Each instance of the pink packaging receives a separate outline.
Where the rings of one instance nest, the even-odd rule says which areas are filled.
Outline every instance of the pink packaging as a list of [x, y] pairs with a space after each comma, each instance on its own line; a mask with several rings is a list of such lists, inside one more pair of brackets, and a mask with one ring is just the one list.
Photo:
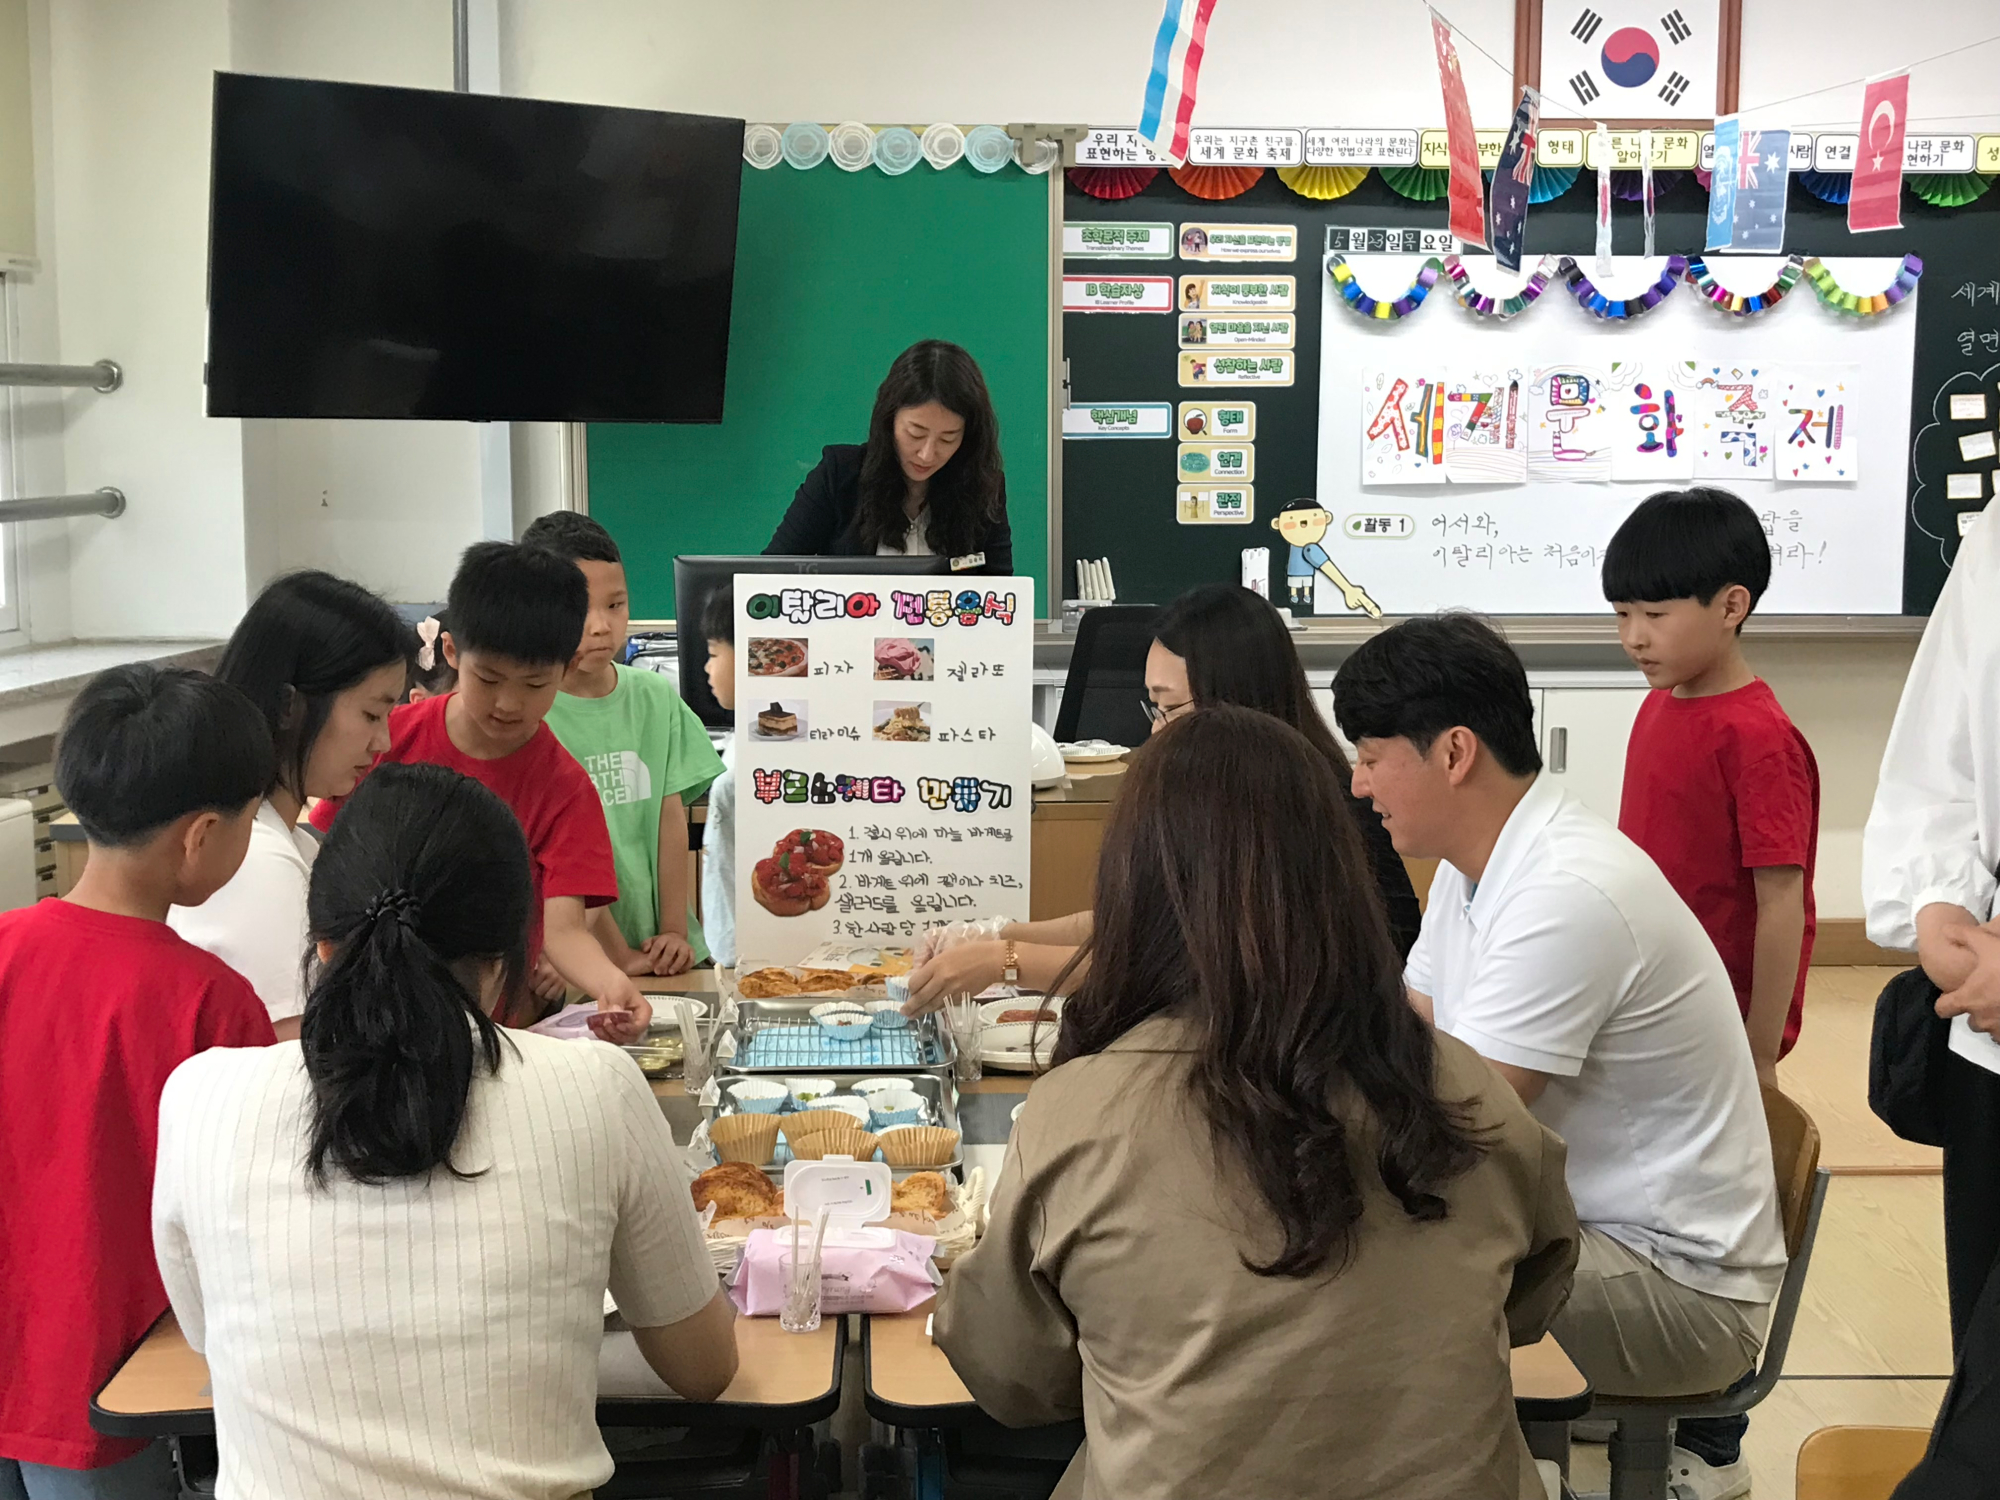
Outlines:
[[[903, 1231], [875, 1228], [828, 1228], [821, 1250], [822, 1315], [854, 1313], [897, 1313], [911, 1311], [933, 1296], [942, 1280], [932, 1261], [936, 1240]], [[782, 1306], [781, 1259], [791, 1255], [792, 1231], [788, 1228], [753, 1230], [730, 1282], [731, 1299], [744, 1316], [777, 1316]], [[810, 1227], [801, 1233], [802, 1248], [810, 1242]]]

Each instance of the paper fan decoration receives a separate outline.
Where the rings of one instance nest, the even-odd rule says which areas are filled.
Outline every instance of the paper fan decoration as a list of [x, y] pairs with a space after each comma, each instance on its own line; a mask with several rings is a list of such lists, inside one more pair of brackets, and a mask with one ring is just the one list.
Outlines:
[[1115, 201], [1129, 198], [1144, 190], [1158, 175], [1160, 168], [1078, 166], [1067, 170], [1068, 183], [1085, 194], [1105, 201]]
[[1413, 201], [1430, 202], [1442, 198], [1449, 189], [1449, 169], [1403, 166], [1378, 168], [1379, 173], [1385, 185], [1402, 197]]
[[1822, 303], [1837, 311], [1862, 316], [1876, 315], [1887, 311], [1906, 299], [1921, 277], [1924, 265], [1920, 257], [1910, 253], [1904, 257], [1895, 280], [1881, 292], [1870, 295], [1852, 293], [1841, 287], [1831, 271], [1819, 257], [1811, 257], [1804, 262], [1804, 276], [1813, 286]]
[[1538, 166], [1535, 171], [1529, 194], [1529, 201], [1531, 205], [1552, 201], [1567, 192], [1574, 184], [1580, 174], [1581, 168], [1577, 166]]
[[1844, 205], [1850, 200], [1852, 181], [1852, 173], [1831, 173], [1808, 170], [1793, 174], [1792, 180], [1817, 199], [1832, 205]]
[[1711, 189], [1712, 174], [1710, 170], [1697, 167], [1693, 174], [1700, 187], [1706, 192]]
[[1328, 256], [1328, 273], [1347, 305], [1362, 316], [1380, 320], [1401, 319], [1422, 305], [1443, 272], [1442, 262], [1435, 256], [1425, 260], [1415, 279], [1402, 295], [1392, 300], [1382, 300], [1371, 297], [1362, 290], [1352, 269], [1341, 254]]
[[1666, 299], [1680, 283], [1689, 263], [1685, 257], [1675, 254], [1666, 257], [1666, 266], [1657, 280], [1638, 296], [1626, 299], [1610, 298], [1596, 289], [1574, 258], [1564, 257], [1559, 268], [1576, 300], [1592, 316], [1609, 320], [1631, 319], [1651, 310]]
[[965, 137], [958, 127], [950, 123], [941, 122], [930, 125], [921, 135], [920, 142], [923, 156], [934, 169], [942, 170], [953, 165], [963, 156], [965, 149]]
[[830, 148], [829, 133], [819, 124], [811, 122], [796, 122], [786, 127], [781, 138], [781, 152], [784, 160], [795, 169], [808, 170], [816, 167], [827, 158]]
[[1368, 168], [1353, 166], [1306, 166], [1277, 167], [1276, 174], [1286, 187], [1304, 198], [1315, 201], [1329, 201], [1343, 197], [1359, 186], [1368, 176]]
[[869, 166], [873, 158], [875, 142], [875, 132], [859, 121], [847, 121], [836, 125], [829, 133], [829, 155], [836, 166], [845, 171], [858, 172]]
[[1554, 255], [1544, 256], [1526, 282], [1513, 294], [1503, 298], [1480, 292], [1472, 286], [1470, 274], [1458, 254], [1444, 256], [1443, 267], [1453, 284], [1456, 297], [1462, 307], [1479, 315], [1503, 320], [1516, 315], [1535, 303], [1560, 271], [1561, 258]]
[[1922, 201], [1935, 206], [1956, 208], [1975, 201], [1990, 191], [1991, 179], [1978, 173], [1967, 172], [1955, 174], [1909, 174], [1903, 180]]
[[1786, 260], [1776, 280], [1761, 293], [1749, 295], [1731, 292], [1718, 283], [1701, 255], [1688, 258], [1685, 276], [1711, 305], [1736, 317], [1747, 317], [1766, 311], [1793, 289], [1804, 273], [1804, 259], [1792, 254]]
[[966, 160], [977, 171], [987, 174], [999, 171], [1013, 159], [1013, 139], [999, 126], [987, 124], [975, 127], [966, 135], [964, 153]]
[[911, 170], [922, 158], [921, 146], [917, 134], [905, 126], [897, 125], [884, 128], [875, 134], [873, 149], [873, 164], [886, 175], [897, 176]]
[[[1643, 175], [1638, 170], [1615, 170], [1611, 173], [1612, 195], [1618, 201], [1633, 202], [1642, 201], [1644, 194]], [[1654, 195], [1656, 200], [1674, 188], [1684, 174], [1680, 172], [1655, 170], [1653, 174]]]
[[1057, 165], [1061, 154], [1059, 145], [1054, 140], [1040, 139], [1033, 142], [1031, 151], [1024, 142], [1016, 140], [1013, 144], [1013, 153], [1016, 164], [1025, 172], [1031, 175], [1044, 175]]
[[1248, 191], [1263, 175], [1265, 169], [1260, 167], [1219, 165], [1190, 165], [1169, 169], [1169, 176], [1177, 185], [1192, 196], [1209, 201], [1219, 201], [1235, 198]]
[[745, 126], [743, 156], [746, 163], [759, 170], [767, 170], [776, 166], [783, 160], [782, 135], [776, 127], [770, 124], [754, 123]]

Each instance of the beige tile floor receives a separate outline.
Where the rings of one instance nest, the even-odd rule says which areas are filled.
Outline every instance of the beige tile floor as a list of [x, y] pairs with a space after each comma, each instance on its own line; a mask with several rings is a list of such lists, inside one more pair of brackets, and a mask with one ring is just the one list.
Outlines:
[[[1813, 1115], [1823, 1135], [1823, 1164], [1835, 1171], [1782, 1382], [1753, 1413], [1745, 1445], [1756, 1500], [1793, 1500], [1797, 1449], [1811, 1432], [1822, 1426], [1852, 1424], [1929, 1426], [1944, 1392], [1944, 1379], [1950, 1369], [1938, 1152], [1898, 1141], [1869, 1113], [1866, 1103], [1866, 1057], [1872, 1001], [1892, 969], [1812, 969], [1800, 1044], [1779, 1068], [1782, 1085]], [[1577, 1489], [1603, 1491], [1608, 1483], [1602, 1446], [1577, 1445], [1572, 1478]]]

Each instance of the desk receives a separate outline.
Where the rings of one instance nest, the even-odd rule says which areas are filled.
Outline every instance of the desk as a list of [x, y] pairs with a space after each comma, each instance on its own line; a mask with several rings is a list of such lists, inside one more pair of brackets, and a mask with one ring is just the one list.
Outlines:
[[[938, 1427], [966, 1421], [978, 1410], [944, 1354], [925, 1334], [926, 1321], [934, 1307], [934, 1300], [907, 1314], [866, 1318], [863, 1331], [864, 1398], [870, 1416], [899, 1427]], [[1524, 1425], [1568, 1421], [1582, 1415], [1590, 1406], [1589, 1384], [1551, 1337], [1544, 1337], [1538, 1344], [1512, 1351], [1512, 1373], [1517, 1416]]]
[[[598, 1402], [598, 1421], [605, 1426], [662, 1426], [788, 1430], [806, 1427], [831, 1415], [839, 1404], [846, 1320], [836, 1316], [811, 1335], [786, 1334], [774, 1319], [737, 1319], [739, 1371], [729, 1388], [715, 1403], [690, 1403], [667, 1394], [605, 1397]], [[119, 1367], [91, 1403], [91, 1426], [107, 1435], [139, 1438], [214, 1434], [214, 1417], [205, 1358], [190, 1348], [169, 1311]]]

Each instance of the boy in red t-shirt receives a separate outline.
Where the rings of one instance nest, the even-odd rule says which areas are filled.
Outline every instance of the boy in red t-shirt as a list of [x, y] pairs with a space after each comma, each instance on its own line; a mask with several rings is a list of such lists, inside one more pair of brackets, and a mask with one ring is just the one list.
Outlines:
[[[1714, 941], [1732, 981], [1761, 1083], [1776, 1088], [1778, 1060], [1797, 1042], [1815, 926], [1813, 883], [1819, 810], [1819, 776], [1810, 746], [1741, 654], [1740, 630], [1770, 582], [1770, 543], [1753, 509], [1726, 490], [1699, 488], [1651, 495], [1625, 520], [1606, 548], [1601, 582], [1618, 618], [1621, 643], [1653, 687], [1638, 713], [1629, 740], [1618, 827], [1654, 860]], [[1749, 1493], [1749, 1474], [1739, 1452], [1746, 1417], [1682, 1421], [1670, 1466], [1690, 1493], [1721, 1498]]]
[[[538, 998], [560, 1001], [565, 980], [594, 999], [604, 1015], [604, 1034], [618, 1041], [637, 1040], [651, 1020], [650, 1005], [586, 927], [587, 909], [611, 904], [618, 896], [612, 849], [599, 795], [590, 777], [543, 723], [584, 632], [589, 606], [588, 585], [575, 565], [543, 549], [486, 541], [467, 548], [450, 587], [446, 612], [450, 625], [438, 642], [458, 678], [454, 692], [397, 707], [390, 716], [391, 747], [377, 762], [440, 764], [483, 783], [504, 800], [520, 820], [530, 849], [537, 906], [530, 947]], [[342, 801], [318, 803], [310, 819], [322, 831], [330, 828]], [[499, 1016], [507, 1024], [529, 1024], [537, 1015]]]
[[150, 1215], [160, 1092], [183, 1060], [212, 1046], [269, 1046], [275, 1037], [265, 1008], [248, 982], [165, 925], [170, 905], [201, 905], [238, 871], [276, 761], [265, 718], [239, 691], [197, 672], [132, 665], [104, 671], [81, 691], [68, 716], [56, 750], [55, 783], [89, 839], [89, 861], [71, 895], [0, 915], [0, 1266], [8, 1268], [0, 1314], [0, 1495], [172, 1498], [179, 1492], [163, 1445], [99, 1436], [89, 1425], [89, 1401], [168, 1305], [151, 1246]]

